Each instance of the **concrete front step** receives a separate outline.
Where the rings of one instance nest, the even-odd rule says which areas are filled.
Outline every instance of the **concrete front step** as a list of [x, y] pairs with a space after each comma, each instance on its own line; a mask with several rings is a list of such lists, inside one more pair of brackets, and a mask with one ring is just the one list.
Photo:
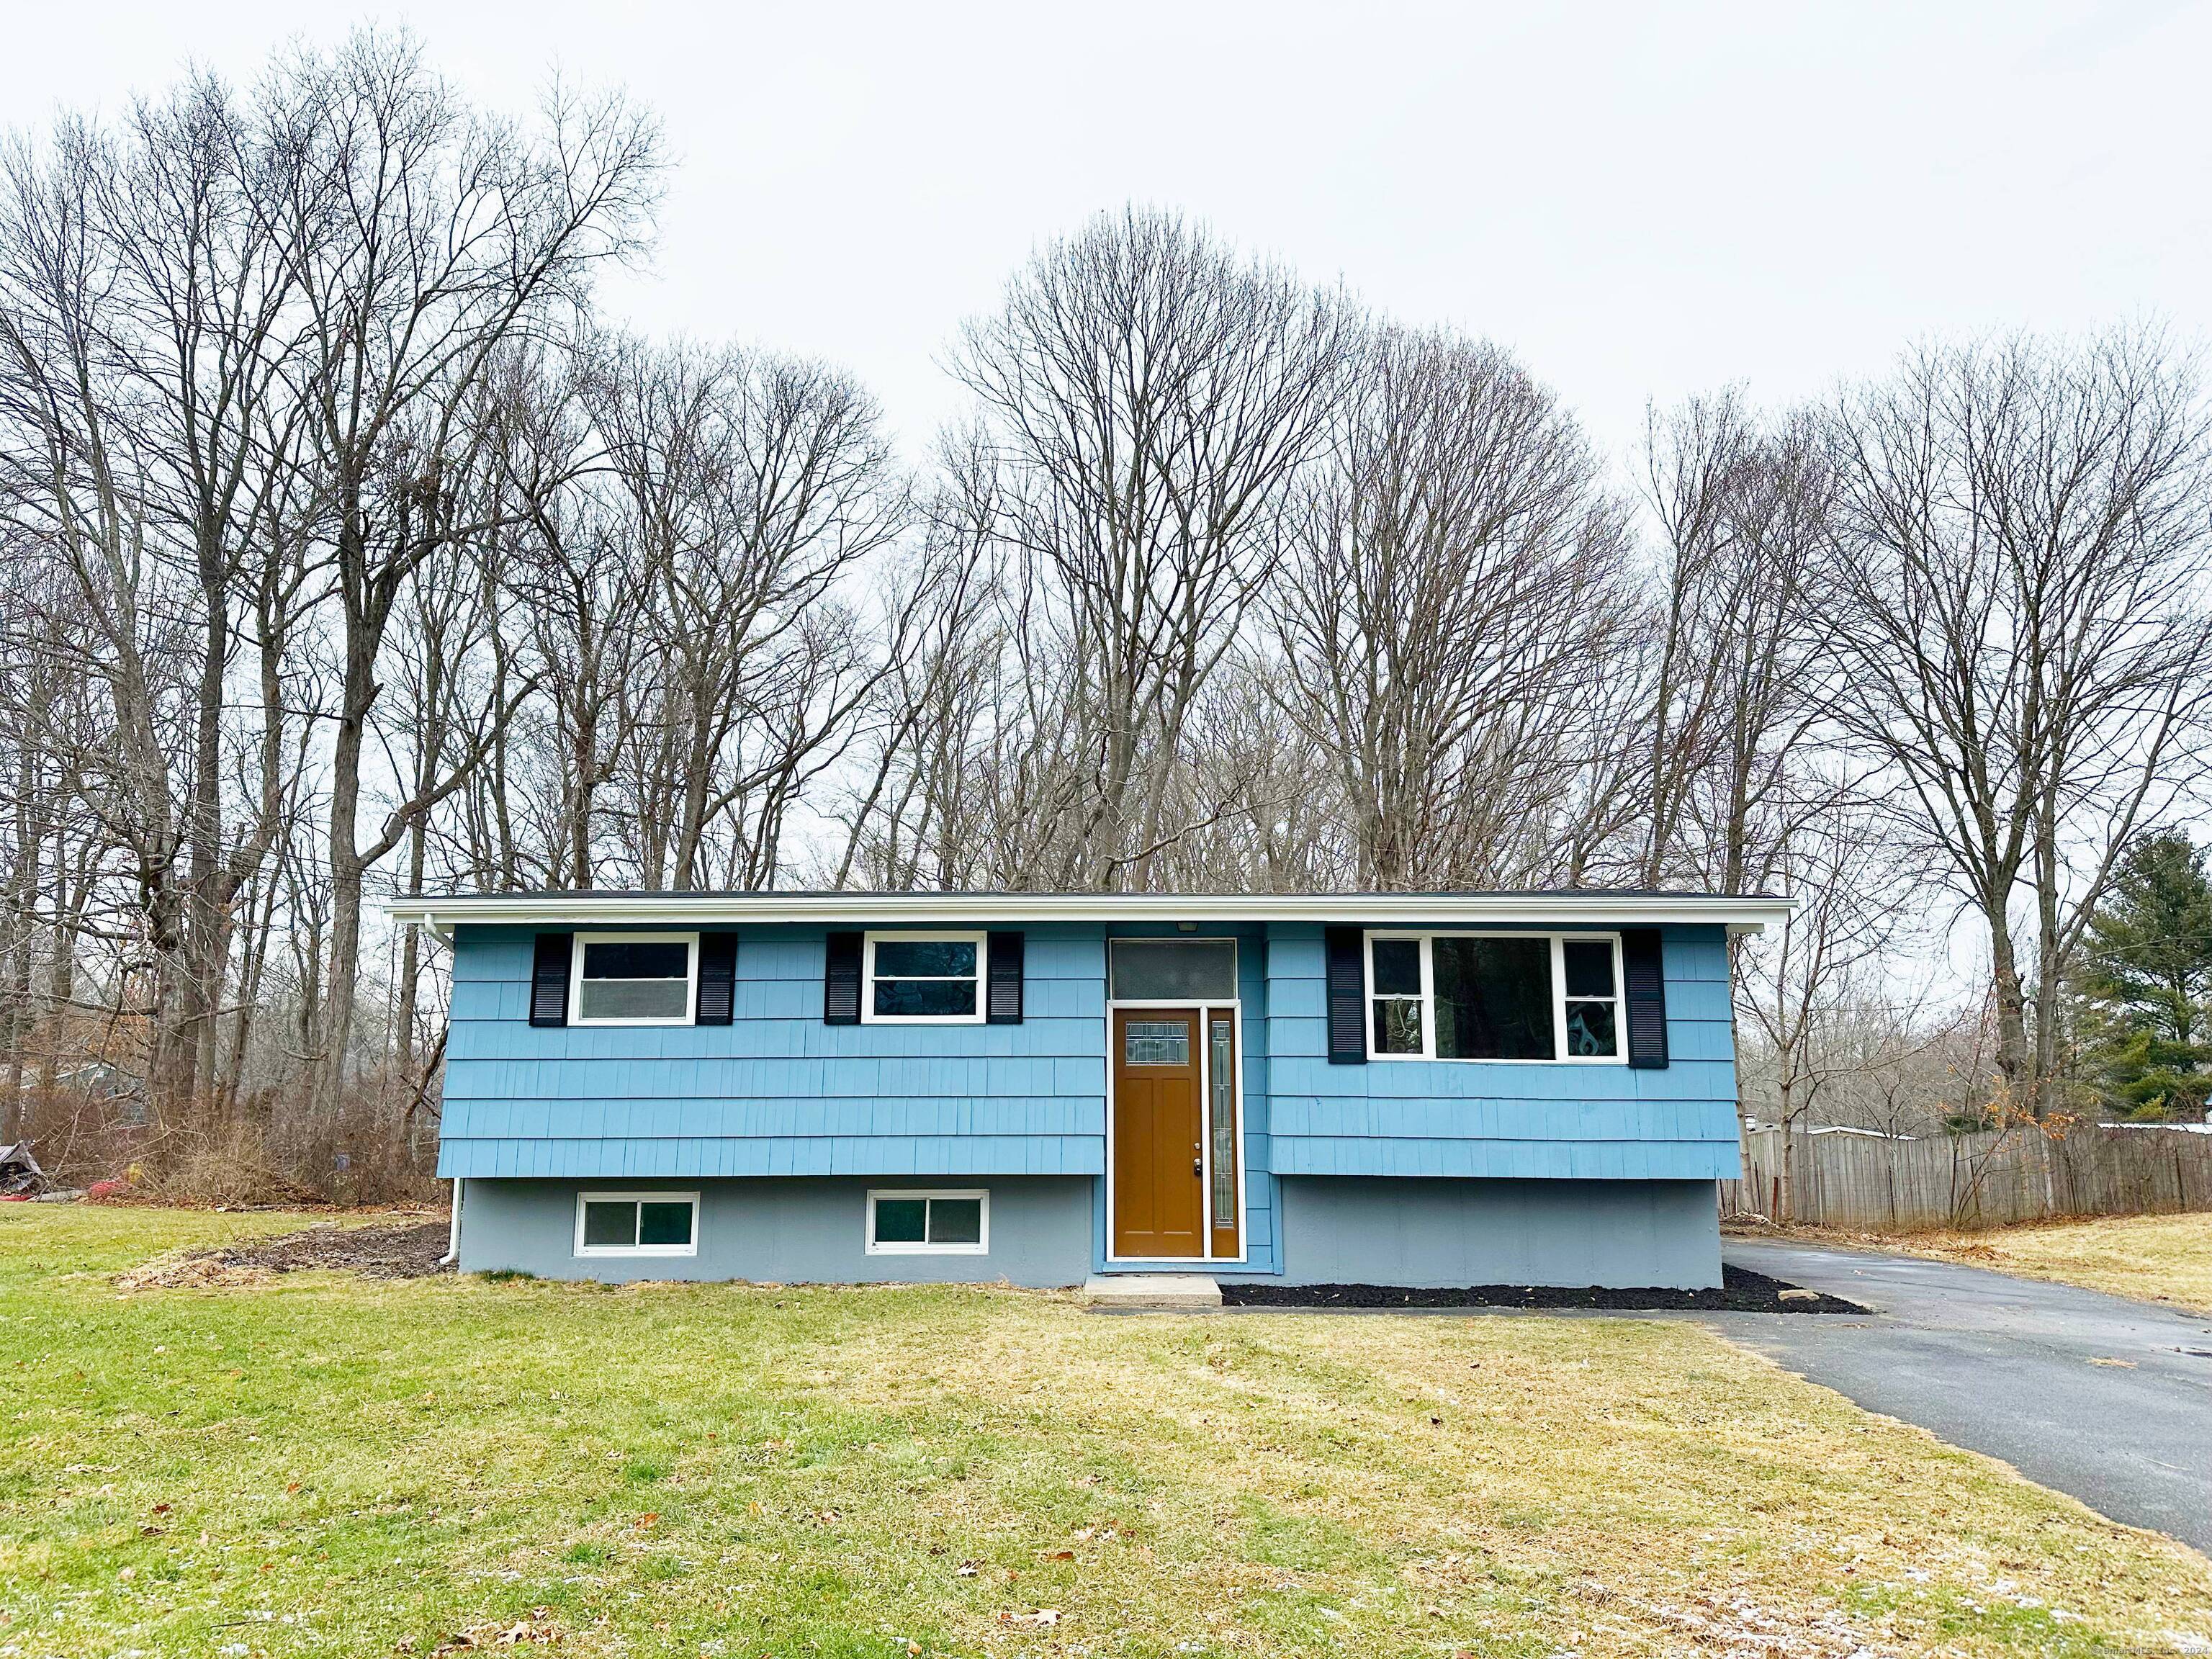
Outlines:
[[1088, 1301], [1093, 1306], [1112, 1308], [1198, 1309], [1219, 1307], [1223, 1297], [1217, 1280], [1203, 1274], [1133, 1273], [1091, 1275], [1083, 1286]]

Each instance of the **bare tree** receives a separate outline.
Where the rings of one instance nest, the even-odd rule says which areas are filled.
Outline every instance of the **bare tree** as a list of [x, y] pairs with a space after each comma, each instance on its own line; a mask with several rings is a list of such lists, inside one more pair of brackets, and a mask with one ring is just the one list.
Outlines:
[[[503, 592], [498, 538], [486, 537], [471, 544], [447, 543], [413, 568], [403, 588], [393, 617], [394, 644], [384, 720], [371, 719], [382, 754], [382, 772], [398, 781], [398, 794], [410, 801], [435, 798], [441, 780], [455, 774], [471, 775], [481, 769], [489, 732], [505, 726], [528, 689], [501, 678], [488, 661], [501, 622]], [[399, 939], [392, 1024], [401, 1088], [417, 1092], [416, 1019], [422, 969], [420, 934], [410, 928]], [[402, 823], [400, 890], [415, 896], [426, 892], [431, 874], [429, 812], [417, 811]]]
[[[121, 391], [149, 467], [149, 503], [197, 590], [190, 722], [178, 807], [182, 848], [184, 973], [172, 1066], [155, 1069], [172, 1097], [193, 1098], [215, 1079], [218, 1006], [230, 955], [234, 900], [268, 854], [276, 826], [285, 713], [271, 668], [281, 658], [301, 589], [301, 498], [294, 466], [297, 419], [281, 379], [292, 352], [291, 279], [277, 239], [258, 204], [285, 191], [295, 156], [268, 139], [223, 84], [203, 76], [165, 101], [138, 103], [99, 194], [100, 224], [119, 278], [106, 331], [118, 352]], [[240, 641], [233, 615], [241, 601], [256, 608], [259, 739], [248, 744], [243, 823], [227, 830], [223, 803], [231, 668]]]
[[1624, 513], [1605, 491], [1595, 460], [1573, 421], [1506, 356], [1487, 344], [1383, 327], [1368, 331], [1332, 433], [1331, 453], [1293, 519], [1292, 553], [1271, 586], [1267, 609], [1285, 671], [1275, 702], [1328, 758], [1349, 817], [1358, 884], [1388, 889], [1525, 884], [1550, 867], [1553, 830], [1572, 779], [1605, 734], [1590, 725], [1601, 705], [1592, 689], [1626, 644], [1635, 619]]
[[488, 840], [499, 852], [471, 860], [477, 867], [491, 866], [491, 886], [517, 885], [515, 814], [518, 802], [550, 789], [550, 798], [534, 801], [545, 860], [535, 878], [550, 887], [597, 886], [603, 859], [600, 800], [635, 733], [633, 703], [623, 694], [641, 674], [649, 637], [643, 623], [653, 597], [641, 550], [626, 536], [623, 508], [607, 472], [605, 439], [592, 419], [590, 386], [599, 348], [589, 340], [576, 352], [517, 354], [501, 374], [496, 432], [501, 471], [513, 503], [494, 538], [512, 545], [501, 561], [504, 586], [514, 602], [514, 647], [495, 632], [495, 675], [528, 674], [542, 694], [526, 714], [519, 741], [529, 745], [534, 727], [543, 733], [524, 766], [509, 728], [501, 728], [489, 770], [471, 782], [477, 804], [499, 828]]
[[333, 1100], [353, 1030], [365, 875], [403, 839], [411, 821], [461, 786], [467, 769], [456, 768], [398, 802], [365, 840], [362, 830], [365, 746], [392, 610], [410, 573], [442, 547], [483, 534], [489, 526], [471, 515], [496, 497], [464, 500], [455, 488], [461, 451], [485, 440], [464, 421], [501, 354], [575, 311], [593, 267], [637, 251], [658, 191], [658, 142], [653, 125], [613, 98], [586, 105], [556, 92], [535, 134], [477, 114], [425, 68], [412, 40], [362, 33], [330, 58], [297, 58], [279, 79], [276, 118], [303, 162], [281, 204], [288, 259], [307, 316], [307, 361], [296, 385], [330, 535], [338, 693], [333, 722], [327, 856], [332, 900], [318, 1099]]
[[[1864, 1078], [1924, 1045], [1918, 1014], [1924, 997], [1909, 992], [1902, 958], [1913, 945], [1914, 894], [1924, 885], [1925, 866], [1887, 829], [1885, 811], [1874, 801], [1832, 789], [1820, 793], [1821, 810], [1808, 815], [1773, 843], [1760, 877], [1799, 898], [1799, 908], [1772, 937], [1759, 939], [1739, 954], [1739, 1008], [1748, 1012], [1752, 1041], [1745, 1047], [1763, 1060], [1768, 1115], [1784, 1130], [1784, 1210], [1795, 1188], [1795, 1133], [1845, 1080]], [[1873, 1010], [1887, 1010], [1887, 1018], [1869, 1019]]]
[[732, 351], [659, 350], [633, 342], [612, 343], [596, 374], [592, 414], [605, 438], [610, 483], [620, 500], [618, 533], [635, 553], [653, 602], [643, 617], [651, 661], [635, 691], [639, 707], [617, 769], [633, 862], [645, 886], [767, 886], [779, 868], [784, 816], [817, 775], [842, 755], [878, 670], [843, 585], [857, 565], [889, 544], [903, 527], [906, 507], [874, 403], [847, 376], [817, 364]]
[[[0, 223], [0, 417], [9, 434], [0, 451], [0, 483], [12, 523], [9, 545], [25, 559], [20, 590], [37, 595], [45, 616], [27, 634], [62, 657], [106, 705], [106, 729], [75, 757], [74, 770], [101, 843], [125, 860], [133, 902], [115, 943], [131, 957], [154, 1023], [156, 1073], [174, 1076], [173, 1055], [188, 1051], [185, 896], [178, 860], [185, 838], [172, 760], [178, 716], [187, 706], [192, 629], [188, 581], [164, 554], [149, 453], [117, 393], [122, 356], [110, 330], [113, 295], [125, 282], [100, 219], [100, 191], [117, 162], [103, 137], [82, 123], [63, 123], [47, 155], [19, 141], [8, 157], [4, 223]], [[40, 580], [40, 563], [59, 579]]]
[[1809, 581], [1826, 544], [1831, 486], [1819, 424], [1807, 413], [1765, 424], [1731, 392], [1650, 414], [1644, 453], [1646, 500], [1662, 536], [1658, 615], [1650, 648], [1649, 712], [1642, 722], [1642, 793], [1649, 797], [1638, 877], [1645, 886], [1679, 881], [1739, 893], [1821, 794], [1803, 760], [1815, 750], [1825, 709], [1820, 630], [1808, 599]]
[[1020, 856], [1007, 842], [1008, 819], [998, 787], [1004, 774], [986, 748], [998, 727], [995, 716], [1010, 701], [1003, 673], [1010, 655], [994, 586], [973, 541], [961, 536], [927, 535], [921, 545], [885, 574], [881, 609], [893, 622], [884, 666], [854, 744], [855, 780], [832, 816], [846, 831], [837, 863], [820, 874], [824, 885], [841, 889], [856, 881], [883, 890], [953, 890], [994, 885], [999, 871], [1019, 866]]
[[1999, 1067], [2020, 1108], [2039, 1117], [2050, 1105], [2064, 971], [2117, 859], [2141, 824], [2155, 821], [2202, 767], [2203, 720], [2212, 694], [2212, 620], [2205, 599], [2212, 559], [2207, 421], [2192, 369], [2154, 334], [2126, 332], [2070, 349], [2027, 339], [1917, 352], [1889, 380], [1854, 392], [1836, 413], [1832, 441], [1837, 492], [1833, 551], [1820, 582], [1842, 739], [1885, 769], [1899, 821], [1940, 860], [1948, 881], [1989, 930]]
[[1318, 451], [1351, 337], [1346, 307], [1273, 267], [1241, 260], [1204, 232], [1171, 216], [1133, 210], [1101, 219], [1038, 254], [1012, 284], [1000, 312], [966, 328], [953, 371], [977, 399], [981, 426], [959, 470], [950, 526], [989, 546], [1006, 569], [1009, 643], [1022, 664], [1028, 730], [1077, 764], [1047, 768], [1048, 790], [1034, 800], [1048, 850], [1036, 879], [1103, 888], [1149, 883], [1158, 854], [1178, 833], [1164, 817], [1171, 771], [1188, 715], [1207, 678], [1235, 642], [1245, 610], [1277, 562], [1291, 480]]

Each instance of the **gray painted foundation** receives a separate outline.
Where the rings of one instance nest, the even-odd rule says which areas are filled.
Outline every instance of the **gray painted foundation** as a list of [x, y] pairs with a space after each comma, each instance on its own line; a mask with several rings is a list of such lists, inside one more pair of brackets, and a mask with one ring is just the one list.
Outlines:
[[[1091, 1271], [1092, 1250], [1091, 1176], [999, 1177], [963, 1180], [770, 1178], [672, 1181], [471, 1180], [466, 1183], [459, 1265], [466, 1272], [520, 1271], [550, 1279], [744, 1280], [781, 1283], [922, 1282], [1008, 1282], [1030, 1287], [1079, 1285]], [[871, 1255], [864, 1249], [869, 1190], [976, 1189], [990, 1192], [988, 1255]], [[577, 1194], [583, 1191], [697, 1191], [700, 1195], [696, 1255], [690, 1256], [579, 1256], [574, 1250]]]
[[[1044, 1288], [1079, 1284], [1097, 1267], [1094, 1176], [992, 1176], [962, 1180], [762, 1178], [676, 1181], [471, 1180], [466, 1185], [459, 1264], [465, 1272], [520, 1271], [550, 1279], [744, 1280], [776, 1283], [1000, 1282]], [[1291, 1284], [1356, 1283], [1430, 1287], [1494, 1285], [1711, 1287], [1722, 1281], [1717, 1212], [1713, 1182], [1331, 1176], [1282, 1178], [1278, 1216], [1284, 1271], [1279, 1276], [1225, 1271], [1221, 1279]], [[988, 1255], [870, 1255], [865, 1249], [866, 1194], [871, 1190], [985, 1188], [991, 1194]], [[697, 1254], [689, 1256], [579, 1256], [574, 1250], [577, 1194], [581, 1191], [698, 1191], [701, 1199]]]
[[1285, 1269], [1277, 1284], [1344, 1283], [1443, 1288], [1483, 1285], [1706, 1288], [1722, 1282], [1717, 1194], [1711, 1181], [1588, 1181], [1370, 1177], [1284, 1177], [1279, 1217]]

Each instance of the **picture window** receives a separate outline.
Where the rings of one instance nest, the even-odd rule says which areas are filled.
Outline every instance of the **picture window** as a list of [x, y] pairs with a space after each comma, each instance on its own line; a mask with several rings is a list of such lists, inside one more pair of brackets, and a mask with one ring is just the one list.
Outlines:
[[1370, 934], [1367, 940], [1370, 1056], [1378, 1059], [1621, 1063], [1620, 940], [1614, 934], [1445, 933]]

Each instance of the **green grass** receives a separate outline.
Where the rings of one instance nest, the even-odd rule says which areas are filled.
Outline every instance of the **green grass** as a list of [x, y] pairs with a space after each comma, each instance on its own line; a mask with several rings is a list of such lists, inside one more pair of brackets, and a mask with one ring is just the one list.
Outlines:
[[2212, 1566], [2174, 1543], [2114, 1526], [1990, 1463], [1865, 1413], [1682, 1322], [1510, 1318], [1100, 1318], [1054, 1297], [998, 1290], [598, 1286], [475, 1279], [383, 1283], [316, 1273], [242, 1288], [118, 1292], [112, 1275], [164, 1249], [292, 1224], [280, 1216], [23, 1206], [0, 1212], [0, 1655], [429, 1655], [459, 1631], [529, 1621], [570, 1655], [1327, 1654], [1660, 1654], [1780, 1632], [1768, 1653], [2159, 1654], [2212, 1636]]

